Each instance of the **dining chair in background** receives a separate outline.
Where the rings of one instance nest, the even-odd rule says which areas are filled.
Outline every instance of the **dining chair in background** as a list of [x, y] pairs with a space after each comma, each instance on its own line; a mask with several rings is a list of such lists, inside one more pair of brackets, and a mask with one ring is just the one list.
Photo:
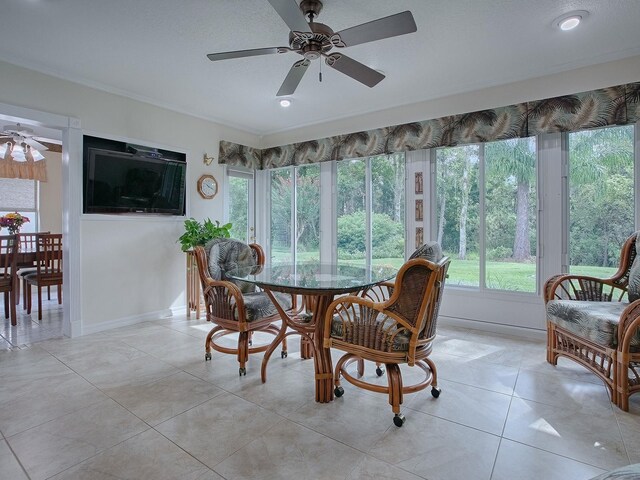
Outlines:
[[16, 283], [14, 275], [16, 266], [16, 257], [15, 252], [17, 248], [17, 239], [15, 235], [9, 235], [5, 236], [0, 236], [0, 290], [4, 295], [4, 304], [5, 318], [10, 318], [12, 326], [17, 324], [16, 311]]
[[37, 234], [36, 271], [28, 274], [24, 276], [26, 290], [27, 314], [31, 314], [32, 300], [31, 294], [33, 286], [37, 288], [38, 300], [38, 320], [42, 320], [42, 288], [45, 287], [57, 286], [57, 296], [58, 304], [62, 304], [63, 264], [62, 234]]
[[[18, 244], [17, 248], [18, 252], [16, 265], [18, 280], [22, 283], [23, 303], [23, 309], [27, 310], [27, 298], [26, 294], [27, 290], [25, 276], [36, 271], [35, 253], [37, 252], [37, 235], [46, 234], [50, 234], [49, 230], [35, 233], [21, 233], [17, 234]], [[16, 304], [19, 304], [20, 282], [16, 286]], [[48, 298], [50, 301], [50, 287], [48, 287]]]

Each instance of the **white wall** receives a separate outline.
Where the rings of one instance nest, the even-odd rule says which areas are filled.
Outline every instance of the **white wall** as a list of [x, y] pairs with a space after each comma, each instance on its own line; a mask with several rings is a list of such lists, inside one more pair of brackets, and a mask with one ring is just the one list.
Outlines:
[[[79, 118], [84, 133], [181, 151], [187, 154], [188, 215], [198, 218], [223, 219], [223, 168], [215, 163], [209, 166], [203, 164], [202, 157], [205, 152], [216, 157], [220, 138], [248, 145], [257, 146], [258, 138], [253, 135], [206, 121], [32, 71], [0, 61], [0, 102], [12, 105]], [[81, 220], [81, 270], [71, 274], [81, 276], [83, 333], [100, 330], [142, 318], [151, 318], [154, 312], [168, 313], [169, 309], [184, 305], [185, 276], [184, 257], [175, 241], [182, 231], [182, 218], [127, 217], [94, 215], [82, 215]], [[204, 172], [213, 174], [219, 181], [221, 192], [212, 200], [202, 200], [195, 190], [196, 179]]]
[[63, 213], [62, 196], [62, 154], [57, 152], [44, 151], [40, 152], [45, 156], [47, 164], [47, 182], [39, 182], [39, 231], [48, 231], [54, 233], [62, 233], [62, 217]]

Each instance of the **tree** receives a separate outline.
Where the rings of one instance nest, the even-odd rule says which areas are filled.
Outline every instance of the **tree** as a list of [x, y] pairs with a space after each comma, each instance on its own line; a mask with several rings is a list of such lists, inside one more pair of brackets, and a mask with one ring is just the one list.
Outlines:
[[616, 266], [621, 244], [633, 230], [633, 126], [626, 126], [582, 131], [570, 134], [569, 140], [570, 188], [570, 256], [572, 265], [589, 265]]
[[530, 222], [529, 216], [530, 208], [529, 204], [531, 183], [535, 181], [536, 165], [536, 155], [535, 142], [533, 138], [519, 138], [489, 143], [485, 144], [485, 157], [487, 174], [505, 178], [514, 177], [516, 184], [515, 208], [516, 216], [515, 233], [512, 258], [519, 262], [529, 259], [531, 254], [529, 226]]

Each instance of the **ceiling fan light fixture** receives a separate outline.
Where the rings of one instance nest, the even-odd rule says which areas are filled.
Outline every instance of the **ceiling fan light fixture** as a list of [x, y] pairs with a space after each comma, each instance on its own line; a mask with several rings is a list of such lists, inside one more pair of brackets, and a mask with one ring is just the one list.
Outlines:
[[43, 159], [46, 157], [43, 155], [37, 150], [31, 147], [29, 147], [29, 149], [31, 153], [34, 160], [34, 161], [38, 161]]
[[12, 149], [11, 152], [11, 156], [16, 160], [26, 160], [24, 150], [22, 146], [16, 143], [17, 144], [14, 144]]
[[279, 101], [279, 105], [284, 108], [288, 108], [291, 104], [291, 100], [289, 99], [280, 99]]
[[563, 31], [567, 31], [575, 29], [589, 14], [589, 12], [582, 10], [569, 12], [559, 17], [554, 20], [553, 25]]

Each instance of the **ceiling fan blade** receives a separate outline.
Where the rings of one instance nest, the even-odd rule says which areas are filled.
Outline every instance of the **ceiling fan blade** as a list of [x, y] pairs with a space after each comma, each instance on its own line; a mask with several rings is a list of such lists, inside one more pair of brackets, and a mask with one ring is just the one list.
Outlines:
[[385, 78], [386, 76], [369, 67], [341, 53], [334, 53], [326, 57], [326, 63], [329, 67], [333, 68], [350, 77], [360, 82], [369, 87], [373, 87]]
[[293, 0], [268, 0], [272, 6], [287, 25], [291, 31], [307, 32], [311, 30], [301, 10], [297, 1]]
[[417, 27], [411, 11], [406, 11], [400, 13], [385, 17], [366, 23], [345, 29], [335, 34], [343, 42], [341, 44], [333, 39], [332, 40], [336, 46], [351, 46], [410, 33], [417, 31]]
[[282, 47], [269, 47], [267, 48], [261, 48], [255, 49], [234, 51], [208, 54], [207, 57], [212, 61], [214, 61], [230, 59], [247, 57], [264, 55], [280, 53], [288, 50], [288, 46], [286, 50]]
[[284, 96], [293, 94], [307, 70], [311, 62], [307, 59], [303, 59], [294, 63], [291, 68], [279, 90], [275, 96]]
[[48, 148], [44, 145], [43, 144], [38, 142], [32, 138], [24, 138], [24, 143], [25, 143], [33, 148], [37, 150], [43, 151], [44, 150], [48, 150]]
[[19, 123], [15, 124], [9, 125], [5, 125], [3, 128], [4, 133], [9, 133], [24, 135], [29, 135], [34, 133], [33, 129], [24, 126]]

